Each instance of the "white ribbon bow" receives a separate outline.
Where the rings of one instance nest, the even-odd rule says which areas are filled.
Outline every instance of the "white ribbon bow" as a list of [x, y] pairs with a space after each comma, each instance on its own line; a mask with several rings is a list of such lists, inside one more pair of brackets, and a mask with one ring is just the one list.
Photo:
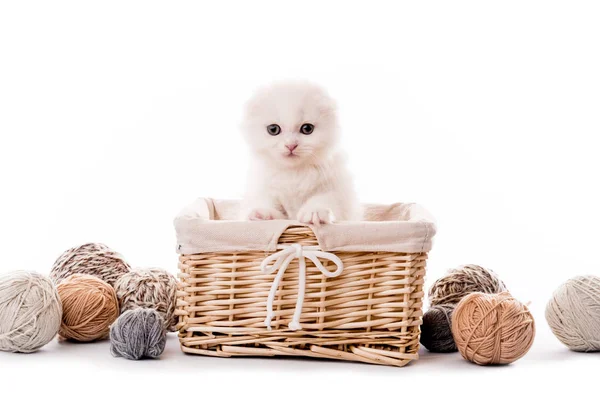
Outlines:
[[[265, 320], [265, 324], [270, 331], [271, 329], [271, 322], [274, 316], [273, 307], [274, 297], [287, 268], [294, 258], [299, 259], [299, 278], [298, 293], [296, 305], [292, 320], [288, 325], [289, 329], [295, 331], [301, 329], [299, 322], [304, 300], [306, 284], [306, 265], [305, 258], [309, 258], [325, 277], [338, 277], [343, 271], [343, 264], [340, 258], [333, 254], [328, 252], [321, 251], [318, 246], [303, 246], [299, 244], [292, 244], [288, 246], [277, 246], [283, 250], [272, 254], [265, 258], [260, 265], [261, 271], [265, 274], [270, 274], [277, 270], [279, 270], [272, 284], [267, 301], [267, 316]], [[322, 264], [318, 258], [322, 258], [332, 261], [337, 267], [334, 272], [328, 271]], [[272, 266], [267, 266], [274, 261]]]

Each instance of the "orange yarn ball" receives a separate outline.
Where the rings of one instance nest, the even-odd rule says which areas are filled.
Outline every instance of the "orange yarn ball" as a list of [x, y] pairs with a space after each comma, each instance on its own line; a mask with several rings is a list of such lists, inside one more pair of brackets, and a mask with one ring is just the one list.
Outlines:
[[507, 291], [497, 294], [472, 293], [462, 299], [454, 310], [452, 321], [452, 332], [457, 346], [463, 358], [480, 365], [499, 364], [509, 364], [524, 356], [530, 348], [533, 342], [535, 334], [535, 325], [533, 317], [526, 306], [512, 297]]
[[63, 280], [57, 287], [58, 293], [62, 302], [63, 312], [62, 321], [59, 333], [61, 338], [84, 342], [92, 341], [108, 337], [110, 325], [116, 320], [119, 314], [119, 308], [116, 294], [112, 286], [96, 277], [82, 274], [74, 274]]

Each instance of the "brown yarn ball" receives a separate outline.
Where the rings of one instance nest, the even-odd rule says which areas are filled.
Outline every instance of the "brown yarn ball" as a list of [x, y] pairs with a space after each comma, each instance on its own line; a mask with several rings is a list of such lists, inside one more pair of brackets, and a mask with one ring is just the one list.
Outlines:
[[78, 273], [92, 275], [97, 277], [111, 285], [113, 285], [119, 277], [131, 270], [129, 265], [119, 253], [115, 252], [105, 245], [100, 243], [89, 243], [80, 246], [74, 247], [64, 252], [55, 262], [50, 273], [50, 277], [56, 285], [71, 275]]
[[59, 334], [63, 338], [83, 342], [88, 342], [108, 337], [110, 325], [116, 320], [119, 315], [118, 301], [113, 287], [96, 277], [82, 274], [74, 274], [63, 280], [57, 287], [63, 309], [62, 321]]
[[461, 300], [453, 313], [452, 326], [452, 332], [457, 346], [463, 358], [480, 365], [499, 364], [509, 364], [519, 359], [525, 355], [533, 344], [535, 333], [535, 323], [532, 315], [526, 306], [511, 296], [508, 292], [496, 294], [472, 293]]
[[491, 293], [499, 293], [507, 290], [505, 285], [496, 274], [492, 271], [477, 265], [469, 264], [448, 271], [447, 275], [434, 282], [429, 291], [429, 298], [431, 306], [442, 304], [456, 304], [467, 295], [474, 292]]
[[175, 277], [163, 269], [149, 269], [133, 270], [120, 277], [115, 284], [115, 289], [120, 306], [121, 312], [137, 308], [149, 308], [157, 310], [164, 319], [164, 327], [170, 331], [175, 331], [177, 320], [174, 314], [176, 303], [177, 281]]
[[421, 327], [421, 331], [420, 340], [421, 344], [431, 352], [440, 353], [444, 353], [457, 352], [457, 348], [452, 335], [451, 326], [452, 314], [456, 306], [449, 304], [447, 305], [440, 305], [432, 306], [423, 316], [423, 323]]

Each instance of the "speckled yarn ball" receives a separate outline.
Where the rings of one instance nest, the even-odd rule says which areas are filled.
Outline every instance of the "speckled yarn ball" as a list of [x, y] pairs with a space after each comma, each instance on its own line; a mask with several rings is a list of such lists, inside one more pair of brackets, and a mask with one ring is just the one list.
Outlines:
[[456, 344], [463, 358], [479, 365], [502, 364], [509, 364], [523, 357], [528, 351], [533, 343], [535, 335], [535, 325], [533, 317], [526, 306], [511, 296], [508, 292], [497, 294], [472, 293], [463, 298], [455, 308], [452, 319], [452, 331]]
[[452, 335], [451, 326], [452, 314], [456, 305], [436, 305], [431, 307], [423, 316], [423, 323], [421, 327], [421, 333], [420, 340], [421, 344], [431, 352], [444, 353], [456, 352], [458, 350]]
[[116, 320], [119, 315], [118, 299], [112, 286], [96, 277], [82, 274], [74, 274], [63, 280], [57, 287], [63, 308], [63, 315], [59, 333], [61, 338], [83, 342], [88, 342], [108, 337], [110, 325]]
[[554, 293], [546, 308], [546, 319], [555, 336], [572, 351], [589, 352], [600, 351], [600, 277], [588, 275], [572, 278], [559, 287]]
[[155, 268], [153, 269], [147, 269], [133, 270], [121, 276], [115, 285], [115, 289], [122, 312], [131, 309], [140, 308], [151, 308], [156, 310], [160, 313], [164, 320], [165, 328], [174, 332], [177, 321], [174, 315], [176, 302], [177, 282], [174, 276], [164, 270]]
[[57, 259], [52, 268], [50, 274], [51, 279], [57, 284], [69, 276], [75, 274], [86, 274], [95, 276], [113, 286], [116, 280], [131, 269], [129, 265], [119, 253], [113, 251], [104, 244], [96, 243], [89, 243], [80, 246], [74, 247], [66, 251]]
[[456, 304], [464, 297], [469, 294], [474, 292], [491, 293], [498, 293], [507, 291], [506, 286], [494, 272], [477, 265], [469, 264], [448, 271], [447, 275], [434, 282], [429, 291], [429, 301], [432, 306], [440, 304]]
[[0, 350], [4, 351], [28, 353], [36, 351], [49, 342], [56, 336], [61, 323], [62, 307], [56, 288], [50, 279], [36, 272], [18, 271], [0, 276]]
[[110, 328], [111, 353], [117, 357], [122, 357], [132, 360], [139, 360], [145, 358], [158, 358], [164, 350], [166, 342], [166, 331], [164, 327], [164, 321], [159, 312], [154, 309], [136, 308], [137, 309], [128, 310], [123, 313]]

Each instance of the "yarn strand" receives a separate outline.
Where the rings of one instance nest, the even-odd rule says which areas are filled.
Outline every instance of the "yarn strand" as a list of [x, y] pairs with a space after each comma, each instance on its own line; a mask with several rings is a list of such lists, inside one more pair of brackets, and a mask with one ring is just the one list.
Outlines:
[[533, 317], [525, 305], [516, 300], [507, 292], [496, 294], [472, 293], [462, 299], [456, 307], [452, 320], [452, 332], [457, 346], [462, 356], [466, 359], [480, 365], [495, 364], [506, 364], [514, 362], [526, 354], [533, 343], [535, 335], [535, 325]]
[[49, 342], [55, 337], [60, 326], [62, 311], [62, 307], [57, 291], [50, 279], [36, 272], [18, 271], [0, 276], [0, 350], [14, 352], [30, 353], [36, 351]]

